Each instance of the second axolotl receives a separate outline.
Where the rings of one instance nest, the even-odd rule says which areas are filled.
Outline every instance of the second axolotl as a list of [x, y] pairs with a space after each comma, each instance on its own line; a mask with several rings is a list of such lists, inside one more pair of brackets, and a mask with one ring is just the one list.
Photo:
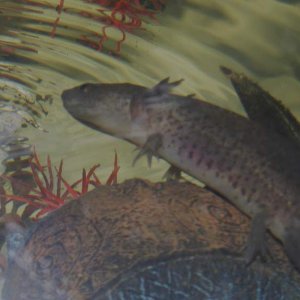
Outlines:
[[268, 228], [276, 238], [282, 241], [287, 254], [298, 270], [300, 270], [300, 152], [298, 147], [288, 139], [274, 131], [235, 113], [206, 102], [196, 99], [192, 96], [181, 96], [170, 93], [170, 89], [178, 85], [182, 81], [170, 82], [166, 78], [150, 89], [140, 86], [127, 83], [121, 84], [84, 84], [63, 92], [62, 97], [64, 106], [75, 119], [97, 130], [127, 140], [141, 148], [138, 158], [146, 154], [150, 163], [152, 154], [162, 158], [175, 167], [198, 179], [223, 196], [243, 212], [252, 218], [252, 226], [246, 249], [246, 257], [249, 263], [257, 254], [266, 255], [265, 234]]

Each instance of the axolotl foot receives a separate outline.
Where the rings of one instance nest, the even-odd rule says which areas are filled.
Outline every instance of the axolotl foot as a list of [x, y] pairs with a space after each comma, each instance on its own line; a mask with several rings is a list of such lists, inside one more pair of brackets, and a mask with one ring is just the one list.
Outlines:
[[152, 158], [153, 156], [157, 156], [158, 158], [157, 152], [161, 146], [162, 144], [162, 138], [161, 134], [154, 134], [150, 136], [149, 137], [144, 145], [140, 150], [136, 156], [133, 161], [133, 166], [142, 156], [146, 155], [148, 163], [148, 166], [151, 167], [152, 163]]
[[264, 260], [266, 260], [268, 256], [269, 258], [270, 256], [270, 252], [268, 251], [266, 239], [266, 212], [262, 212], [254, 216], [252, 220], [250, 233], [246, 244], [245, 251], [245, 258], [247, 265], [251, 264], [256, 258], [258, 256], [259, 256]]
[[[271, 254], [267, 246], [266, 232], [267, 230], [266, 223], [267, 215], [263, 212], [253, 217], [251, 225], [251, 229], [250, 234], [248, 240], [246, 244], [245, 257], [247, 265], [251, 264], [258, 255], [264, 260], [271, 257], [272, 258]], [[300, 224], [297, 225], [293, 224], [287, 230], [282, 240], [284, 249], [289, 259], [295, 268], [300, 272]]]
[[163, 179], [167, 180], [165, 181], [169, 181], [173, 180], [177, 181], [181, 179], [182, 179], [181, 172], [183, 171], [177, 167], [173, 165], [171, 165], [168, 169], [163, 176]]
[[[267, 229], [266, 224], [267, 214], [264, 212], [262, 212], [253, 217], [252, 221], [250, 234], [246, 245], [245, 256], [246, 261], [248, 265], [252, 263], [258, 255], [265, 260], [271, 257], [271, 253], [269, 252], [267, 247], [266, 232]], [[296, 269], [300, 272], [300, 240], [299, 236], [300, 230], [300, 224], [293, 224], [285, 230], [286, 232], [282, 240], [285, 251], [289, 259]]]
[[294, 265], [296, 269], [300, 272], [300, 225], [296, 226], [290, 226], [288, 229], [283, 241], [284, 248], [290, 260]]

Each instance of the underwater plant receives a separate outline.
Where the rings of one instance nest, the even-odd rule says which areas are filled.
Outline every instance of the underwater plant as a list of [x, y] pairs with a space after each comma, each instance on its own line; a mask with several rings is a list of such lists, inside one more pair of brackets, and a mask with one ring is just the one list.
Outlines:
[[[42, 165], [36, 152], [33, 150], [33, 155], [29, 163], [30, 171], [21, 171], [28, 177], [32, 177], [32, 181], [31, 185], [24, 183], [24, 178], [19, 179], [14, 177], [13, 175], [8, 176], [2, 175], [1, 178], [10, 182], [14, 193], [10, 195], [5, 194], [3, 187], [0, 195], [2, 215], [5, 213], [4, 208], [9, 202], [19, 203], [23, 203], [27, 204], [20, 216], [23, 221], [30, 219], [36, 220], [57, 209], [67, 202], [76, 198], [88, 192], [91, 186], [95, 187], [102, 184], [95, 172], [99, 168], [99, 164], [95, 165], [88, 170], [83, 169], [81, 178], [70, 184], [62, 177], [63, 165], [63, 160], [61, 160], [58, 168], [53, 165], [49, 156], [48, 155], [46, 165]], [[114, 164], [114, 168], [105, 183], [109, 185], [117, 183], [117, 175], [119, 170], [117, 154], [115, 152]], [[17, 192], [13, 187], [17, 185], [19, 187]], [[20, 193], [20, 187], [23, 187], [24, 193]]]
[[[79, 12], [82, 16], [93, 19], [102, 24], [101, 27], [102, 35], [98, 42], [84, 35], [81, 36], [80, 40], [91, 47], [101, 51], [106, 41], [109, 40], [108, 29], [111, 28], [117, 29], [121, 33], [121, 37], [116, 41], [116, 45], [114, 51], [115, 53], [119, 53], [121, 49], [121, 44], [126, 40], [126, 32], [131, 32], [142, 28], [143, 18], [154, 19], [156, 14], [164, 9], [167, 0], [85, 0], [85, 2], [95, 4], [102, 7], [96, 10], [102, 15], [98, 16], [84, 11]], [[58, 15], [52, 26], [51, 37], [55, 37], [57, 26], [60, 20], [61, 14], [64, 8], [64, 0], [60, 0], [56, 8]], [[96, 36], [100, 35], [98, 32]]]
[[105, 24], [102, 28], [102, 36], [98, 42], [97, 49], [101, 51], [103, 47], [103, 45], [109, 38], [107, 33], [107, 29], [111, 28], [115, 28], [119, 30], [121, 34], [120, 39], [116, 43], [115, 52], [120, 52], [121, 48], [121, 44], [125, 41], [126, 37], [126, 32], [131, 32], [137, 29], [141, 29], [142, 23], [142, 18], [147, 17], [155, 20], [155, 15], [162, 7], [160, 1], [154, 0], [150, 1], [153, 5], [151, 9], [141, 0], [133, 0], [129, 1], [125, 0], [114, 1], [100, 0], [94, 1], [88, 1], [91, 2], [96, 3], [106, 8], [97, 10], [104, 16], [103, 21], [104, 25]]
[[[80, 0], [85, 3], [95, 5], [95, 8], [86, 8], [88, 9], [80, 8], [66, 7], [66, 0], [57, 0], [55, 8], [57, 14], [54, 21], [48, 23], [52, 28], [50, 32], [50, 37], [55, 38], [57, 34], [57, 29], [62, 18], [63, 12], [71, 8], [72, 12], [78, 13], [83, 17], [93, 20], [100, 24], [99, 30], [90, 34], [81, 34], [78, 40], [84, 44], [99, 51], [103, 50], [108, 41], [113, 41], [114, 46], [105, 48], [111, 53], [118, 53], [121, 51], [121, 47], [126, 38], [126, 34], [134, 32], [143, 29], [143, 24], [147, 21], [152, 20], [150, 21], [156, 20], [156, 15], [164, 9], [168, 0]], [[46, 7], [52, 9], [54, 8], [51, 2], [45, 2], [38, 0], [21, 0], [22, 3], [29, 4], [32, 6], [37, 6]], [[12, 47], [8, 44], [0, 45], [0, 49], [9, 54], [14, 53], [15, 49], [21, 46]], [[113, 29], [120, 33], [120, 37], [114, 38], [110, 37], [108, 33], [109, 29]], [[25, 6], [22, 8], [35, 13], [40, 13], [39, 11], [30, 9]], [[21, 50], [33, 51], [37, 51], [26, 46], [28, 48], [23, 49], [25, 46], [22, 46]]]
[[54, 21], [51, 33], [51, 37], [54, 37], [55, 35], [57, 26], [60, 20], [61, 15], [64, 5], [64, 0], [60, 0], [56, 8], [56, 12], [57, 10], [58, 15], [55, 21]]
[[[95, 187], [102, 184], [95, 171], [99, 168], [99, 164], [95, 165], [88, 170], [83, 169], [81, 178], [70, 184], [62, 177], [63, 167], [63, 160], [61, 160], [58, 168], [52, 164], [50, 157], [48, 154], [46, 165], [42, 165], [35, 149], [32, 154], [31, 158], [27, 159], [16, 158], [13, 162], [9, 162], [7, 170], [15, 170], [9, 175], [0, 175], [0, 250], [6, 244], [14, 240], [14, 235], [18, 230], [22, 231], [33, 222], [41, 219], [49, 213], [54, 211], [62, 206], [66, 203], [75, 199], [89, 191], [91, 186]], [[106, 181], [105, 184], [110, 185], [117, 183], [117, 177], [119, 169], [117, 153], [115, 151], [114, 164], [113, 169]], [[7, 261], [9, 261], [10, 252], [6, 255], [0, 253], [0, 275], [7, 267]], [[5, 183], [10, 183], [10, 189], [13, 194], [7, 194]], [[8, 208], [9, 204], [13, 206]], [[28, 168], [30, 170], [23, 170]]]

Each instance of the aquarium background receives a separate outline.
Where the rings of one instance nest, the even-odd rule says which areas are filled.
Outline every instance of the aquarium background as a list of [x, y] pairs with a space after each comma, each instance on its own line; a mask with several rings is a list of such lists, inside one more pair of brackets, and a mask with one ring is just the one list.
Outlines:
[[[244, 111], [230, 82], [220, 70], [220, 66], [226, 66], [237, 72], [245, 74], [289, 108], [296, 117], [300, 119], [300, 1], [248, 0], [142, 0], [137, 8], [134, 1], [102, 0], [20, 0], [10, 1], [0, 0], [0, 162], [0, 173], [9, 176], [17, 169], [22, 169], [22, 158], [28, 157], [33, 149], [41, 163], [51, 160], [54, 174], [62, 159], [64, 180], [72, 183], [80, 177], [84, 168], [88, 170], [98, 163], [97, 176], [105, 182], [116, 166], [115, 152], [118, 158], [118, 182], [135, 177], [159, 181], [168, 167], [167, 162], [154, 160], [152, 168], [148, 167], [146, 159], [140, 159], [133, 168], [132, 162], [135, 155], [134, 146], [129, 143], [93, 130], [77, 122], [63, 108], [60, 96], [63, 91], [86, 82], [101, 83], [130, 83], [151, 87], [168, 76], [172, 80], [185, 79], [173, 92], [182, 95], [193, 94], [198, 98], [215, 104], [243, 115]], [[12, 160], [15, 164], [7, 165]]]
[[[120, 25], [112, 24], [110, 18], [116, 1], [111, 1], [110, 5], [99, 5], [110, 1], [53, 0], [43, 1], [6, 1], [0, 0], [0, 97], [8, 103], [18, 102], [18, 110], [25, 119], [33, 118], [33, 122], [27, 122], [11, 134], [29, 138], [27, 143], [34, 146], [43, 160], [49, 153], [54, 164], [64, 159], [64, 176], [70, 180], [75, 179], [84, 167], [89, 167], [97, 163], [101, 163], [101, 171], [105, 175], [110, 173], [115, 149], [118, 154], [120, 167], [119, 180], [136, 177], [160, 180], [168, 165], [162, 161], [155, 162], [150, 170], [145, 159], [140, 160], [133, 169], [134, 146], [128, 143], [90, 129], [77, 122], [64, 110], [60, 96], [62, 91], [85, 82], [119, 83], [127, 82], [151, 87], [166, 76], [174, 80], [184, 78], [184, 82], [173, 91], [180, 95], [194, 94], [199, 98], [242, 114], [243, 110], [229, 81], [218, 68], [223, 65], [245, 74], [257, 82], [299, 116], [300, 38], [299, 31], [300, 9], [298, 1], [259, 0], [255, 1], [203, 1], [199, 0], [179, 1], [144, 1], [144, 10], [134, 13], [127, 7], [114, 17], [121, 19], [123, 13], [127, 19]], [[20, 114], [10, 114], [15, 121]], [[32, 110], [22, 105], [27, 101]], [[104, 27], [107, 40], [103, 41]]]

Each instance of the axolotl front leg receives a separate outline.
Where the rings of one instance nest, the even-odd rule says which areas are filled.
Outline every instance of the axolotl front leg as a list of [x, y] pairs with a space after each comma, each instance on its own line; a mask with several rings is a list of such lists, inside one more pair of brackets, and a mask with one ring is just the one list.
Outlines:
[[148, 166], [151, 167], [152, 163], [152, 160], [153, 156], [158, 156], [158, 151], [162, 145], [162, 135], [158, 133], [159, 134], [153, 134], [149, 136], [146, 142], [140, 150], [136, 156], [133, 161], [133, 167], [137, 161], [138, 160], [142, 157], [145, 156], [147, 157]]
[[[130, 104], [130, 108], [131, 118], [132, 122], [139, 123], [147, 123], [146, 108], [147, 104], [159, 103], [165, 99], [171, 89], [176, 86], [180, 84], [182, 80], [175, 81], [170, 83], [168, 77], [160, 82], [151, 89], [144, 93], [142, 96], [138, 95], [133, 98]], [[148, 137], [145, 143], [135, 157], [133, 161], [133, 165], [143, 156], [147, 157], [148, 166], [151, 167], [152, 161], [153, 156], [160, 158], [158, 152], [162, 145], [163, 138], [162, 133], [151, 133]], [[179, 179], [181, 171], [177, 166], [171, 165], [170, 167], [164, 175], [163, 178], [170, 179]]]
[[[132, 120], [134, 122], [140, 122], [147, 123], [148, 119], [147, 113], [146, 113], [148, 105], [152, 105], [156, 103], [163, 103], [169, 95], [169, 91], [173, 86], [178, 85], [180, 81], [173, 83], [169, 83], [167, 79], [165, 79], [158, 84], [143, 95], [134, 99], [131, 104]], [[247, 264], [251, 263], [258, 255], [264, 258], [267, 256], [266, 237], [266, 224], [267, 216], [266, 212], [263, 210], [253, 217], [249, 236], [246, 244], [245, 255], [245, 259]], [[134, 165], [141, 157], [146, 156], [150, 168], [153, 156], [160, 157], [160, 152], [165, 146], [163, 142], [164, 137], [162, 132], [156, 132], [149, 135], [145, 143], [141, 148], [139, 152], [133, 160]], [[164, 176], [172, 179], [179, 179], [181, 170], [178, 166], [172, 164]], [[213, 191], [215, 190], [208, 188]]]
[[[148, 157], [147, 158], [148, 167], [152, 167], [152, 158], [155, 157], [159, 158], [159, 156], [158, 152], [162, 145], [162, 135], [158, 133], [157, 134], [153, 134], [149, 136], [145, 144], [140, 148], [136, 148], [136, 150], [139, 150], [138, 154], [134, 157], [132, 165], [134, 166], [139, 159], [144, 156]], [[179, 180], [181, 177], [181, 169], [173, 165], [171, 165], [168, 169], [163, 176], [163, 179], [170, 180]]]

